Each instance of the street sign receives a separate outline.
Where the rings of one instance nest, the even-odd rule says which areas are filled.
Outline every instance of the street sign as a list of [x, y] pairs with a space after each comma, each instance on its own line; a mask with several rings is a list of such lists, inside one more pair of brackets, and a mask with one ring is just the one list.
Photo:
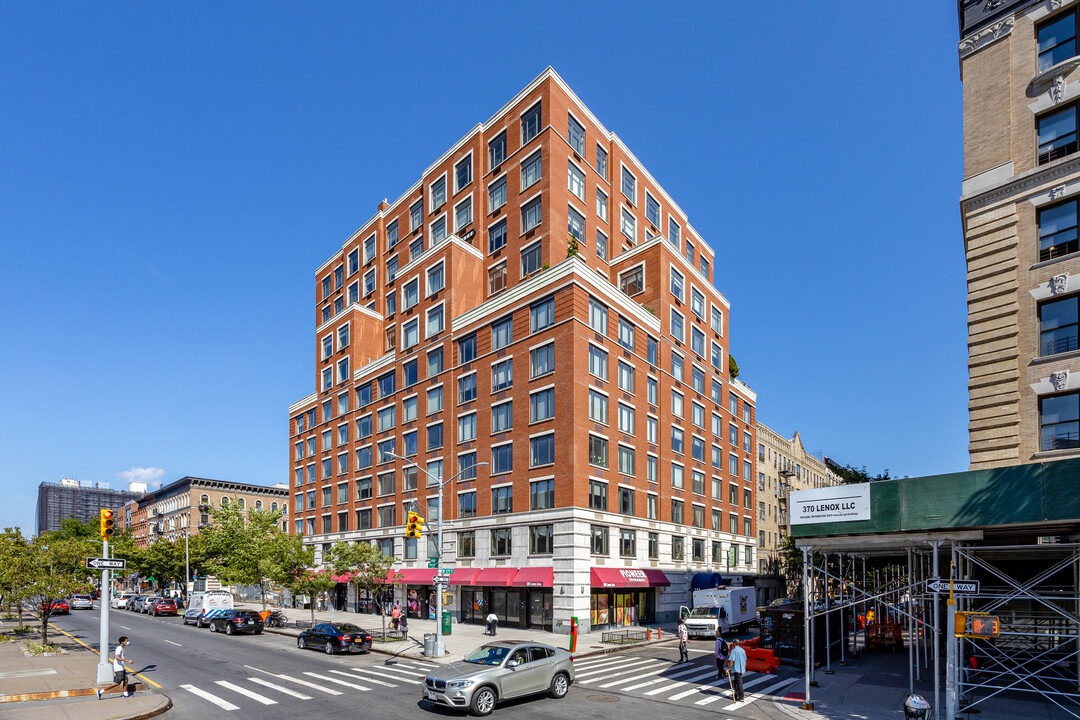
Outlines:
[[[980, 590], [980, 585], [979, 581], [962, 580], [954, 580], [952, 583], [952, 589], [954, 593], [967, 594], [977, 594]], [[950, 590], [950, 584], [948, 580], [936, 579], [927, 581], [926, 587], [928, 592], [941, 593], [948, 593]]]
[[87, 558], [86, 563], [87, 567], [92, 569], [103, 570], [107, 569], [114, 570], [121, 570], [126, 568], [126, 559]]
[[440, 560], [436, 557], [437, 558], [430, 558], [428, 561], [428, 568], [437, 568], [439, 561]]
[[455, 569], [451, 568], [442, 568], [440, 572], [443, 574], [448, 575], [453, 573]]
[[434, 584], [438, 586], [448, 585], [450, 579], [448, 575], [436, 575], [434, 578]]

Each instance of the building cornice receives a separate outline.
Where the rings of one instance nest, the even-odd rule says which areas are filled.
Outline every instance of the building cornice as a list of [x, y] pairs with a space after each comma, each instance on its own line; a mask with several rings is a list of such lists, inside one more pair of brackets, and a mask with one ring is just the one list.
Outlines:
[[960, 201], [963, 212], [968, 212], [985, 207], [994, 203], [1073, 174], [1080, 171], [1080, 156], [1063, 159], [1045, 166], [1035, 168], [971, 196], [961, 197]]
[[613, 258], [610, 263], [614, 271], [616, 265], [636, 257], [653, 248], [658, 244], [666, 248], [669, 254], [678, 260], [684, 268], [688, 268], [703, 281], [715, 299], [719, 301], [726, 309], [730, 310], [730, 302], [715, 286], [714, 282], [702, 276], [699, 269], [693, 266], [681, 253], [676, 251], [665, 235], [657, 235]]
[[289, 411], [290, 415], [294, 414], [300, 410], [315, 404], [318, 399], [318, 393], [313, 391], [312, 393], [298, 401], [295, 402], [289, 406]]

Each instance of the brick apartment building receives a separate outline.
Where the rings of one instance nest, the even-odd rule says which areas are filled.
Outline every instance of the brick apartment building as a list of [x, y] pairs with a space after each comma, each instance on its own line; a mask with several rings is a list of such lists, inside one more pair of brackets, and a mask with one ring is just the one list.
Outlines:
[[1080, 291], [1080, 242], [1077, 234], [1080, 181], [1077, 105], [1080, 100], [1080, 56], [1077, 51], [1078, 7], [1074, 0], [966, 0], [960, 4], [960, 64], [964, 103], [964, 175], [961, 204], [968, 274], [969, 422], [971, 468], [981, 469], [1080, 456], [1080, 352], [1078, 314]]
[[[470, 130], [393, 203], [386, 202], [315, 272], [316, 391], [290, 406], [291, 528], [323, 552], [336, 541], [371, 541], [396, 558], [405, 582], [395, 590], [417, 615], [432, 613], [435, 516], [445, 513], [444, 563], [454, 568], [449, 607], [458, 622], [477, 622], [494, 610], [505, 624], [567, 632], [571, 615], [578, 617], [583, 630], [671, 620], [686, 601], [694, 574], [720, 571], [736, 582], [753, 583], [755, 563], [755, 394], [728, 374], [729, 302], [713, 286], [714, 254], [684, 213], [615, 134], [607, 130], [550, 67], [492, 117]], [[404, 514], [415, 505], [427, 517], [426, 548], [404, 537]], [[343, 583], [332, 599], [340, 607], [365, 607]], [[435, 485], [410, 462], [446, 482], [443, 510], [437, 506]]]

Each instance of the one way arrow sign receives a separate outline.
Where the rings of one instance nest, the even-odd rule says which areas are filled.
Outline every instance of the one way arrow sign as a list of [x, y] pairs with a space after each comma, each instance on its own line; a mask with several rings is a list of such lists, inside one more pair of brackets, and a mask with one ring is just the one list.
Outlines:
[[[952, 585], [953, 593], [970, 594], [977, 594], [980, 590], [980, 585], [979, 581], [962, 580], [953, 580]], [[950, 589], [950, 584], [948, 580], [937, 579], [927, 581], [927, 591], [937, 593], [948, 593]]]
[[110, 569], [111, 570], [119, 570], [126, 569], [126, 559], [91, 558], [86, 558], [87, 567], [98, 570]]

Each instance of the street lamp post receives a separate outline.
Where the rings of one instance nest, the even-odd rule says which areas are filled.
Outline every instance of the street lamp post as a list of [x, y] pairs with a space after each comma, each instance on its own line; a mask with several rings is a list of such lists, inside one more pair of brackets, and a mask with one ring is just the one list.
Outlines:
[[[452, 482], [466, 472], [481, 466], [488, 466], [486, 462], [476, 463], [462, 470], [447, 480], [432, 475], [412, 461], [389, 452], [383, 452], [382, 456], [399, 460], [417, 469], [436, 483], [438, 490], [437, 544], [436, 552], [437, 562], [436, 574], [441, 576], [443, 567], [442, 559], [443, 553], [443, 490], [444, 485]], [[436, 585], [436, 607], [437, 639], [434, 651], [434, 657], [443, 657], [445, 653], [442, 629], [442, 592], [440, 586]]]

